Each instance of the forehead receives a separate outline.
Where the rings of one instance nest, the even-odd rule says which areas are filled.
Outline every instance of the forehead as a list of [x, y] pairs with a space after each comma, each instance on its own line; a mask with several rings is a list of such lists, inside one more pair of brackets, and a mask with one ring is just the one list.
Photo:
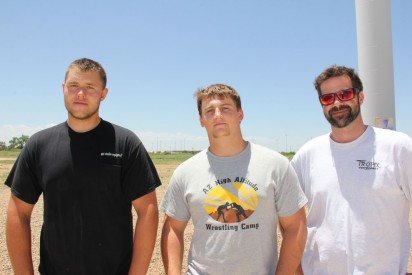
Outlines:
[[99, 72], [97, 71], [93, 71], [89, 70], [87, 71], [83, 71], [77, 68], [70, 68], [68, 71], [67, 75], [66, 82], [78, 82], [93, 83], [97, 84], [98, 83], [102, 83], [102, 81], [100, 78]]
[[223, 95], [219, 96], [220, 95], [213, 95], [208, 97], [207, 97], [202, 100], [202, 109], [204, 109], [210, 107], [224, 105], [231, 105], [235, 106], [236, 105], [234, 101], [231, 97]]
[[329, 93], [336, 92], [343, 89], [352, 88], [352, 83], [350, 77], [346, 75], [342, 75], [344, 76], [332, 77], [323, 82], [320, 87], [323, 95], [324, 94]]

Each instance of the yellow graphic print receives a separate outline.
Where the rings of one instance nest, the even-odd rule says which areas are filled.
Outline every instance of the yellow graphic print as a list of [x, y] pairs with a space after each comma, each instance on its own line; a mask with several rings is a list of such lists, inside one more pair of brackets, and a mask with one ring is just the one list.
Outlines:
[[232, 185], [236, 191], [236, 194], [226, 189], [221, 185], [218, 186], [210, 190], [207, 194], [207, 198], [204, 199], [204, 207], [209, 216], [220, 222], [229, 223], [241, 222], [251, 216], [254, 212], [258, 205], [258, 198], [255, 190], [250, 186], [240, 182], [234, 182]]

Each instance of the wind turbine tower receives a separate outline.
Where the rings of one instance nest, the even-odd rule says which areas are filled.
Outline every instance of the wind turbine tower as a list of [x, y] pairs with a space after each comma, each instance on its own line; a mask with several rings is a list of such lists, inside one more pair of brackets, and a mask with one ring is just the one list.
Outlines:
[[382, 128], [396, 129], [394, 86], [393, 57], [392, 40], [390, 0], [355, 0], [356, 6], [357, 39], [358, 47], [358, 60], [359, 74], [363, 82], [365, 98], [362, 109], [362, 116], [366, 124]]

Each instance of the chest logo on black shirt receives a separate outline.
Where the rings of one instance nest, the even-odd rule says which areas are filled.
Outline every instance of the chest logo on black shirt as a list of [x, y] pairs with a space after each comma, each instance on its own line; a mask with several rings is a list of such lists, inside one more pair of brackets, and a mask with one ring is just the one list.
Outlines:
[[214, 183], [214, 187], [209, 186], [203, 191], [207, 194], [204, 200], [204, 208], [208, 215], [217, 221], [224, 223], [232, 223], [241, 222], [249, 218], [254, 212], [258, 205], [257, 186], [246, 179], [237, 177], [233, 183], [230, 179], [218, 180]]
[[119, 153], [118, 153], [103, 152], [102, 151], [101, 156], [107, 156], [117, 158], [122, 158], [123, 154]]

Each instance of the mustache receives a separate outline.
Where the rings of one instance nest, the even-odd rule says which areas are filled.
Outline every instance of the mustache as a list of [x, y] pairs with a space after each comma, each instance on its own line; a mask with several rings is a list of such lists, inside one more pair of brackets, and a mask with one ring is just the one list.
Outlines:
[[352, 110], [351, 109], [351, 107], [347, 105], [341, 105], [338, 107], [336, 106], [329, 110], [329, 114], [330, 113], [337, 111], [340, 111], [346, 109]]

